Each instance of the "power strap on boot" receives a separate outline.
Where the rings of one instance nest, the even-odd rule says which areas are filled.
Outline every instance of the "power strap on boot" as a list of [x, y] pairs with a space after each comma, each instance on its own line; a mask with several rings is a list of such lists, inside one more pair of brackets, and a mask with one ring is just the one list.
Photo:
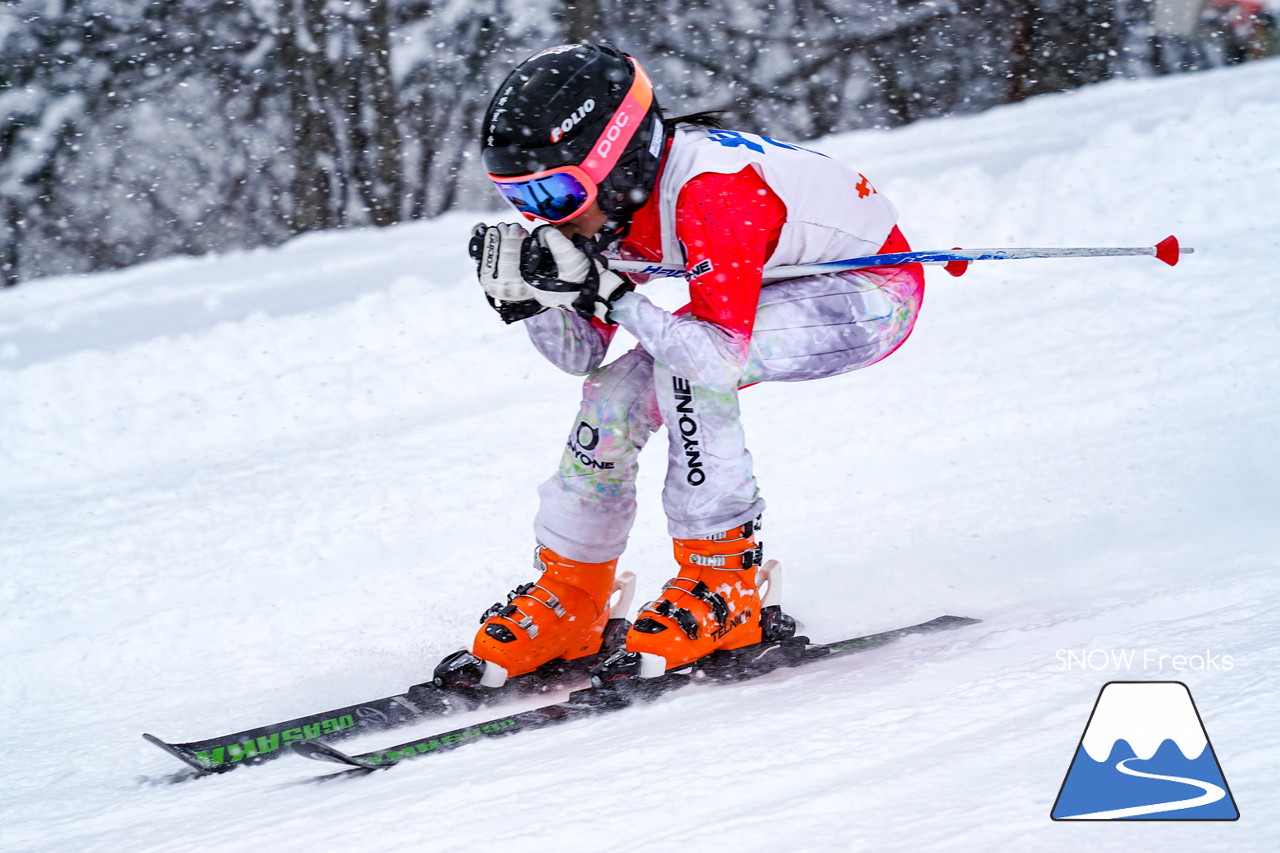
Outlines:
[[706, 535], [705, 540], [717, 542], [745, 539], [752, 539], [755, 533], [762, 529], [762, 516], [758, 516], [754, 519], [750, 520], [739, 526], [724, 532]]
[[[763, 562], [763, 547], [756, 543], [755, 535], [761, 528], [761, 518], [757, 517], [739, 526], [720, 533], [710, 534], [700, 539], [674, 539], [675, 558], [680, 565], [692, 565], [710, 568], [730, 570], [743, 570], [761, 566]], [[741, 542], [745, 547], [736, 551], [729, 547]]]

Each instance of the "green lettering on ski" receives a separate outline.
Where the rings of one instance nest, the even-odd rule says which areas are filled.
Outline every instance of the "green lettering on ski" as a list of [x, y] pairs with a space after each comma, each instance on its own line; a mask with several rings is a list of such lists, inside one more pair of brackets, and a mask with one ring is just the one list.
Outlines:
[[216, 747], [207, 751], [198, 751], [194, 753], [194, 759], [205, 767], [211, 769], [219, 767], [224, 764], [224, 759], [225, 751], [223, 747]]
[[238, 743], [196, 752], [193, 758], [206, 767], [212, 769], [273, 753], [295, 741], [317, 738], [338, 733], [355, 727], [356, 721], [352, 715], [345, 715], [278, 732], [274, 732]]

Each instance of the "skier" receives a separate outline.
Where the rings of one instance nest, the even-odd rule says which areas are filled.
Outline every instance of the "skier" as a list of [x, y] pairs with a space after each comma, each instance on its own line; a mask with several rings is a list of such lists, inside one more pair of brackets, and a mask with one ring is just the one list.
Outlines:
[[[587, 378], [558, 471], [540, 487], [535, 527], [537, 576], [487, 611], [471, 648], [440, 665], [479, 667], [490, 687], [556, 659], [576, 660], [598, 653], [618, 582], [616, 569], [634, 519], [637, 457], [654, 431], [667, 426], [668, 460], [663, 501], [678, 570], [655, 599], [641, 608], [620, 652], [605, 662], [605, 669], [651, 677], [721, 650], [740, 649], [789, 626], [776, 607], [762, 614], [761, 585], [767, 586], [757, 534], [765, 504], [759, 493], [740, 420], [738, 392], [753, 383], [819, 379], [870, 366], [892, 353], [910, 334], [922, 300], [923, 272], [919, 265], [890, 266], [762, 284], [763, 269], [909, 249], [893, 206], [864, 175], [820, 153], [751, 133], [727, 130], [714, 114], [702, 113], [665, 120], [641, 64], [609, 44], [550, 47], [518, 65], [498, 88], [483, 120], [482, 159], [498, 191], [535, 227], [530, 234], [520, 224], [477, 225], [469, 247], [488, 301], [507, 323], [523, 322], [537, 351], [561, 369]], [[608, 269], [609, 258], [675, 263], [690, 271], [688, 306], [671, 314], [634, 290], [644, 278], [627, 279]], [[605, 353], [619, 325], [640, 343], [605, 366]]]

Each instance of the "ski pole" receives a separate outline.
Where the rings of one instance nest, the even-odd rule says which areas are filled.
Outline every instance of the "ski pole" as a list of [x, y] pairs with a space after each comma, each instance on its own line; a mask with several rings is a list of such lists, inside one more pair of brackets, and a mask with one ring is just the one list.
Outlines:
[[[1171, 266], [1177, 264], [1181, 255], [1193, 253], [1194, 249], [1179, 246], [1177, 238], [1171, 235], [1153, 246], [1143, 247], [1023, 248], [962, 249], [887, 253], [818, 263], [784, 266], [764, 270], [763, 279], [767, 281], [875, 267], [914, 263], [943, 265], [947, 272], [954, 276], [962, 275], [972, 261], [1048, 258], [1137, 256], [1150, 255]], [[639, 261], [609, 260], [609, 268], [619, 272], [690, 278], [699, 273], [698, 269], [688, 270], [672, 265]]]

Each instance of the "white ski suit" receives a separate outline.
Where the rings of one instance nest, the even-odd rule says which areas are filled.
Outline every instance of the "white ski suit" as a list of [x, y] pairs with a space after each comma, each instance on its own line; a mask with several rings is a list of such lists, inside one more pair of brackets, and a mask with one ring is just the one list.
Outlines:
[[[635, 516], [637, 457], [653, 432], [667, 424], [668, 463], [663, 500], [671, 537], [700, 538], [746, 523], [764, 510], [740, 420], [738, 390], [757, 382], [810, 380], [838, 375], [878, 362], [899, 346], [913, 328], [923, 294], [923, 273], [918, 265], [884, 267], [780, 281], [761, 287], [760, 268], [825, 261], [908, 248], [896, 228], [897, 211], [860, 173], [823, 155], [749, 133], [682, 128], [675, 132], [654, 196], [636, 215], [619, 251], [630, 256], [683, 265], [699, 272], [691, 281], [691, 312], [671, 314], [634, 291], [616, 301], [610, 317], [640, 341], [638, 346], [602, 368], [612, 330], [570, 312], [550, 310], [524, 321], [532, 342], [549, 361], [571, 374], [586, 375], [581, 402], [558, 471], [539, 488], [540, 507], [534, 523], [537, 539], [564, 557], [603, 563], [622, 554]], [[777, 220], [756, 222], [759, 239], [707, 226], [713, 214]], [[773, 207], [756, 210], [757, 199], [766, 195]]]

